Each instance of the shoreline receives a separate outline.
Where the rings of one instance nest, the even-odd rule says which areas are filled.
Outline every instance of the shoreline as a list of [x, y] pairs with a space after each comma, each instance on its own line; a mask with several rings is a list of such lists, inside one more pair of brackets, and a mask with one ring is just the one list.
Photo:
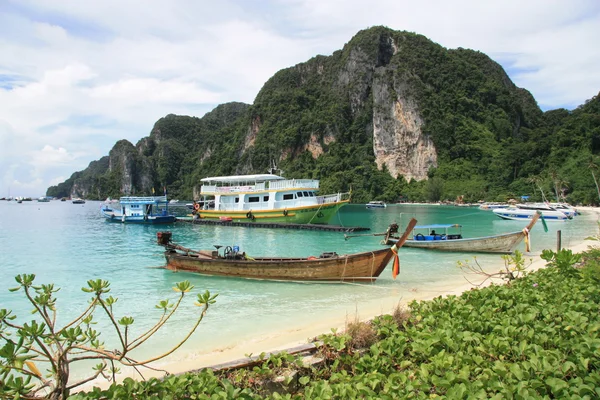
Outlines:
[[[334, 330], [343, 332], [348, 323], [356, 320], [365, 321], [380, 315], [389, 314], [399, 305], [405, 307], [412, 301], [430, 300], [439, 296], [459, 295], [474, 288], [487, 286], [493, 283], [499, 283], [503, 281], [490, 279], [480, 286], [476, 286], [466, 281], [463, 273], [455, 279], [423, 286], [409, 287], [400, 287], [382, 297], [363, 303], [346, 305], [344, 314], [335, 310], [319, 316], [317, 320], [305, 320], [295, 326], [271, 332], [266, 335], [223, 346], [207, 353], [189, 352], [152, 363], [152, 367], [166, 370], [171, 374], [179, 374], [202, 369], [236, 360], [246, 359], [251, 355], [282, 351], [304, 344], [321, 335], [330, 333]], [[541, 251], [524, 254], [526, 259], [533, 259], [527, 270], [532, 272], [545, 267], [545, 261], [540, 258]], [[575, 243], [564, 243], [563, 247], [577, 253], [587, 250], [589, 246], [600, 243], [592, 240], [582, 240]], [[499, 254], [496, 261], [484, 264], [484, 270], [496, 272], [505, 265]], [[83, 386], [79, 390], [89, 390], [93, 387], [107, 388], [111, 384], [104, 380], [96, 380]], [[585, 214], [579, 217], [598, 219], [600, 215], [600, 208], [582, 208]], [[116, 382], [121, 382], [126, 378], [141, 379], [135, 372], [123, 369]], [[144, 369], [144, 378], [163, 377], [164, 373]], [[588, 232], [588, 236], [598, 235], [598, 231]]]

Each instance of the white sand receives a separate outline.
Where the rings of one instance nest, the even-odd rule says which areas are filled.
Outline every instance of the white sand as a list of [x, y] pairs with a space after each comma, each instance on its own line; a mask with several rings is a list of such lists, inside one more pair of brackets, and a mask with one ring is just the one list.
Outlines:
[[[337, 329], [338, 332], [343, 331], [347, 322], [351, 322], [357, 319], [368, 320], [379, 315], [392, 313], [399, 303], [399, 295], [403, 296], [399, 304], [404, 305], [414, 300], [428, 300], [441, 295], [458, 295], [475, 287], [461, 277], [454, 281], [428, 285], [427, 287], [415, 287], [408, 290], [404, 289], [393, 296], [378, 298], [372, 302], [356, 305], [353, 314], [340, 315], [310, 322], [310, 324], [294, 330], [283, 330], [274, 332], [270, 335], [239, 343], [234, 346], [219, 349], [210, 353], [198, 354], [179, 355], [178, 360], [165, 363], [155, 363], [154, 366], [165, 369], [171, 373], [179, 373], [202, 368], [244, 358], [250, 354], [255, 355], [282, 350], [307, 343], [311, 339], [325, 333], [331, 333], [332, 329]], [[597, 241], [586, 240], [578, 243], [571, 243], [569, 247], [574, 253], [582, 252], [594, 245], [600, 245]], [[545, 266], [545, 261], [540, 258], [539, 252], [526, 255], [528, 259], [534, 260], [527, 270], [533, 271]], [[579, 208], [586, 213], [581, 217], [598, 219], [600, 215], [600, 208]], [[502, 259], [498, 256], [498, 263], [485, 266], [485, 270], [489, 272], [496, 272], [504, 267]], [[129, 376], [138, 379], [133, 373], [127, 371], [120, 374], [119, 380]], [[147, 378], [151, 376], [162, 376], [162, 374], [146, 370], [143, 375]], [[95, 386], [108, 387], [107, 381], [97, 381], [93, 383]], [[479, 283], [483, 279], [472, 276], [470, 280]], [[598, 235], [598, 231], [588, 232], [589, 237]], [[491, 284], [493, 280], [488, 280], [483, 286]], [[493, 283], [502, 283], [499, 279]], [[82, 389], [90, 389], [89, 385]]]

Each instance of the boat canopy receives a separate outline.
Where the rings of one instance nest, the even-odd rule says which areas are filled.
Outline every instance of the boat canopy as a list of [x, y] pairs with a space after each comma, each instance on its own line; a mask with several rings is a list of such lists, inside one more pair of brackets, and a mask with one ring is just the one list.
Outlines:
[[145, 197], [130, 196], [126, 197], [121, 197], [119, 202], [123, 205], [124, 204], [155, 204], [168, 203], [167, 196], [151, 196]]
[[454, 228], [458, 228], [462, 227], [462, 225], [456, 224], [434, 224], [430, 225], [419, 225], [414, 227], [414, 229], [441, 229]]
[[269, 174], [256, 174], [254, 175], [225, 176], [217, 177], [209, 177], [201, 179], [201, 182], [211, 183], [215, 184], [216, 183], [233, 183], [256, 182], [263, 182], [281, 180], [285, 180], [286, 178], [277, 175]]

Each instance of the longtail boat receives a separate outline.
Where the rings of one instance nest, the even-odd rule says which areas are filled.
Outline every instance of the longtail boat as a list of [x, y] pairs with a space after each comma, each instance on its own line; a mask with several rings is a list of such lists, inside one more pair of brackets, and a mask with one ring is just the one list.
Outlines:
[[240, 252], [237, 248], [229, 246], [220, 251], [220, 246], [215, 246], [218, 250], [202, 250], [198, 251], [189, 249], [172, 242], [172, 232], [157, 232], [157, 243], [165, 248], [166, 268], [175, 271], [188, 271], [208, 275], [268, 280], [295, 281], [371, 282], [375, 281], [386, 267], [392, 258], [397, 255], [397, 249], [401, 247], [416, 224], [416, 220], [412, 219], [403, 235], [390, 247], [364, 252], [346, 255], [339, 255], [334, 252], [322, 254], [318, 257], [295, 258], [273, 257], [251, 257], [245, 253]]
[[[414, 227], [412, 237], [403, 244], [404, 247], [418, 248], [443, 251], [472, 252], [495, 253], [512, 253], [521, 242], [526, 239], [527, 251], [529, 251], [529, 233], [541, 215], [537, 212], [533, 217], [528, 225], [523, 230], [504, 234], [490, 236], [470, 238], [463, 238], [461, 234], [449, 234], [447, 229], [454, 228], [459, 228], [462, 226], [456, 224], [448, 225], [426, 225]], [[391, 224], [385, 235], [384, 243], [390, 245], [394, 244], [398, 240], [394, 235], [397, 230], [397, 224]]]

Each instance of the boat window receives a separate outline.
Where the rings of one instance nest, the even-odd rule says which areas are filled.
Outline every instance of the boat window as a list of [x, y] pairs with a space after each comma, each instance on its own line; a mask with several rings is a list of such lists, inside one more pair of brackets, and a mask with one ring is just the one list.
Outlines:
[[297, 197], [303, 197], [303, 193], [301, 192], [297, 192]]
[[269, 196], [267, 195], [268, 196], [263, 196], [263, 200], [264, 202], [268, 202], [269, 200]]
[[315, 197], [315, 195], [316, 197], [315, 192], [309, 192], [311, 197]]
[[304, 193], [304, 197], [309, 197], [310, 196], [308, 192], [306, 191], [302, 192]]
[[251, 203], [258, 202], [260, 201], [260, 197], [258, 196], [250, 196], [252, 197], [248, 197], [248, 202]]
[[239, 203], [239, 197], [235, 197], [235, 203]]
[[283, 196], [283, 200], [293, 200], [294, 198], [294, 194], [292, 193], [288, 194], [284, 194]]

